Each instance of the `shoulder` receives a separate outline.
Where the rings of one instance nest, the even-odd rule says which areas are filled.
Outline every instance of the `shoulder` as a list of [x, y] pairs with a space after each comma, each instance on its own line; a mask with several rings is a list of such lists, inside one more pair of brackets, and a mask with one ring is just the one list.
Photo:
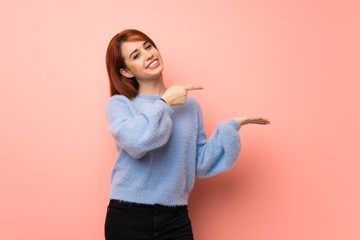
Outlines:
[[123, 102], [131, 102], [129, 101], [131, 100], [126, 97], [122, 95], [115, 95], [111, 96], [107, 101], [107, 105], [108, 104]]
[[112, 96], [107, 100], [105, 108], [107, 113], [115, 112], [123, 110], [128, 110], [131, 108], [132, 104], [131, 100], [126, 97], [122, 95], [115, 95], [113, 96]]
[[113, 96], [112, 96], [107, 100], [106, 105], [108, 107], [115, 105], [129, 105], [131, 102], [131, 100], [126, 97], [122, 95], [115, 95]]
[[199, 102], [192, 96], [187, 96], [186, 103], [188, 106], [198, 108], [200, 109], [201, 108]]
[[185, 111], [189, 113], [195, 114], [197, 115], [202, 113], [201, 107], [198, 101], [192, 96], [187, 95], [186, 103], [183, 105], [177, 106], [172, 107], [174, 108], [178, 108], [183, 110], [181, 111]]

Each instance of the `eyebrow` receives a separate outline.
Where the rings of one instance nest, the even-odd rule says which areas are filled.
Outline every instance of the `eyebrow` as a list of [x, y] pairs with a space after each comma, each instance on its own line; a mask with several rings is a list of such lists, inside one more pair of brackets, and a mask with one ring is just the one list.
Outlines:
[[[131, 56], [137, 52], [138, 51], [140, 50], [136, 49], [134, 51], [130, 53], [129, 57], [131, 60]], [[144, 47], [148, 42], [149, 44], [149, 41], [145, 41], [143, 44]]]

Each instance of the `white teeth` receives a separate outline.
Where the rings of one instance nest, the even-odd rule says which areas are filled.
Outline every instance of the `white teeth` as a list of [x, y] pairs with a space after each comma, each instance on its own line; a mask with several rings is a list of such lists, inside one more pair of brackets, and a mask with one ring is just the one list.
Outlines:
[[149, 65], [148, 67], [152, 67], [156, 65], [158, 61], [156, 60], [154, 61], [150, 64]]

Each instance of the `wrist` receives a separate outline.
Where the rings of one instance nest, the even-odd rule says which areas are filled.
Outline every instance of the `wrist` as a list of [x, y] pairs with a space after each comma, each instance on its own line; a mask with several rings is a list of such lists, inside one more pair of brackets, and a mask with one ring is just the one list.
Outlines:
[[230, 119], [226, 122], [235, 129], [238, 130], [242, 127], [241, 126], [240, 122], [235, 120], [236, 119]]
[[168, 106], [169, 104], [168, 103], [164, 98], [160, 97], [160, 100], [167, 104]]

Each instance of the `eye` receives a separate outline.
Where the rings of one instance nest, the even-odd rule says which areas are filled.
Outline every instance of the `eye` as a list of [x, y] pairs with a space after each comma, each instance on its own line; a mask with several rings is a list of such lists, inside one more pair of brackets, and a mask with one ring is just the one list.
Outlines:
[[152, 45], [149, 43], [148, 42], [145, 46], [145, 49], [148, 50], [152, 48]]
[[140, 56], [140, 54], [138, 53], [136, 54], [134, 54], [133, 59], [138, 59]]

